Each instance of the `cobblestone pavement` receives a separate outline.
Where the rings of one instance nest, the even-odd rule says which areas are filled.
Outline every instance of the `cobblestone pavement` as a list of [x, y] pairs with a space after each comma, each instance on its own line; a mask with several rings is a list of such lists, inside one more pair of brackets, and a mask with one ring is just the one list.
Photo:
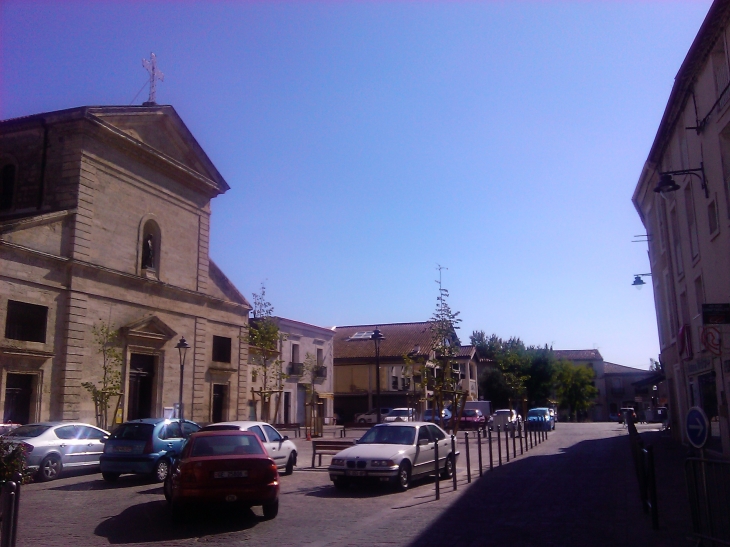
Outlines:
[[[476, 444], [471, 440], [472, 484], [466, 482], [463, 436], [458, 440], [462, 454], [459, 464], [458, 489], [455, 493], [450, 480], [441, 482], [441, 499], [435, 502], [433, 479], [417, 482], [407, 493], [397, 494], [387, 489], [363, 487], [341, 492], [332, 487], [325, 468], [311, 469], [311, 443], [297, 438], [299, 465], [292, 476], [282, 477], [280, 511], [276, 520], [263, 521], [260, 509], [204, 511], [181, 524], [173, 525], [160, 485], [148, 483], [136, 477], [124, 476], [115, 484], [106, 484], [98, 474], [80, 474], [49, 483], [27, 485], [22, 492], [18, 538], [18, 547], [52, 546], [139, 545], [182, 546], [194, 543], [322, 547], [335, 546], [515, 545], [564, 546], [689, 546], [685, 539], [689, 526], [684, 490], [667, 496], [673, 500], [662, 508], [662, 490], [659, 501], [661, 530], [655, 533], [640, 507], [637, 484], [630, 457], [626, 430], [615, 424], [560, 424], [547, 440], [520, 456], [520, 446], [516, 442], [517, 457], [508, 464], [478, 477]], [[657, 450], [657, 474], [663, 490], [676, 488], [672, 466], [681, 459], [681, 450], [657, 433], [649, 432], [666, 450]], [[487, 447], [484, 443], [484, 467], [488, 469]], [[362, 432], [347, 432], [357, 437]], [[681, 475], [678, 484], [685, 488]], [[496, 466], [496, 443], [493, 452]]]

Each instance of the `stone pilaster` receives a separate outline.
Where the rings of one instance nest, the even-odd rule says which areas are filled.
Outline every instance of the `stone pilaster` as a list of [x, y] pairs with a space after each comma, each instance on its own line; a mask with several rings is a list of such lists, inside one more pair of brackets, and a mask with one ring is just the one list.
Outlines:
[[207, 353], [208, 333], [208, 323], [205, 318], [195, 317], [195, 334], [193, 352], [193, 357], [192, 408], [191, 419], [195, 421], [206, 422], [210, 419], [205, 403], [207, 395], [206, 390], [208, 385], [205, 379], [208, 363], [206, 357]]
[[237, 396], [236, 420], [247, 420], [249, 416], [248, 403], [250, 398], [249, 387], [249, 373], [248, 356], [249, 346], [247, 342], [248, 338], [248, 329], [242, 326], [239, 330], [238, 343], [239, 349], [238, 353]]

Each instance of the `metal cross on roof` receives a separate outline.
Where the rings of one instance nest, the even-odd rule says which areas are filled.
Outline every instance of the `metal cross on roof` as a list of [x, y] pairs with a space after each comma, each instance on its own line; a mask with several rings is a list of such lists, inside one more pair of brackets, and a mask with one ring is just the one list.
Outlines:
[[156, 80], [164, 81], [164, 74], [158, 69], [155, 54], [151, 52], [150, 61], [144, 59], [142, 60], [143, 66], [150, 73], [149, 94], [149, 98], [148, 103], [152, 104], [156, 104]]

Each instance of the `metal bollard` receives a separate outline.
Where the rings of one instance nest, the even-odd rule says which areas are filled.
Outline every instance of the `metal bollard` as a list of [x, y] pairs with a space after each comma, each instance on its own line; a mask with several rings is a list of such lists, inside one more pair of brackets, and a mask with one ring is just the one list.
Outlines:
[[516, 458], [516, 435], [517, 433], [516, 428], [517, 430], [516, 426], [512, 426], [514, 427], [513, 432], [512, 438], [513, 450], [513, 458]]
[[2, 524], [0, 530], [0, 546], [5, 547], [14, 547], [15, 543], [17, 522], [17, 516], [18, 486], [14, 481], [9, 481], [2, 486], [2, 507], [3, 511], [2, 518]]
[[471, 469], [470, 462], [469, 441], [469, 437], [468, 432], [465, 432], [465, 449], [466, 455], [467, 477], [467, 482], [471, 484]]
[[498, 460], [499, 466], [502, 466], [501, 442], [501, 427], [499, 424], [497, 427], [497, 440], [498, 456]]
[[490, 471], [493, 470], [493, 458], [492, 437], [492, 433], [491, 429], [488, 429], [488, 434], [489, 450], [488, 448], [489, 456], [489, 463]]
[[453, 483], [453, 488], [455, 492], [457, 489], [457, 484], [456, 461], [456, 456], [455, 458], [456, 450], [456, 440], [454, 435], [452, 433], [451, 437], [452, 459], [453, 467], [452, 471]]
[[520, 447], [520, 455], [522, 455], [524, 454], [523, 445], [523, 427], [521, 422], [519, 425], [519, 427]]
[[481, 429], [477, 429], [478, 452], [479, 474], [480, 478], [481, 477], [483, 476], [482, 453], [482, 440]]
[[435, 496], [436, 500], [440, 500], [440, 483], [439, 460], [439, 443], [437, 439], [434, 446], [435, 454]]
[[505, 446], [506, 462], [510, 462], [509, 447], [509, 433], [507, 425], [505, 425], [504, 436], [505, 434]]

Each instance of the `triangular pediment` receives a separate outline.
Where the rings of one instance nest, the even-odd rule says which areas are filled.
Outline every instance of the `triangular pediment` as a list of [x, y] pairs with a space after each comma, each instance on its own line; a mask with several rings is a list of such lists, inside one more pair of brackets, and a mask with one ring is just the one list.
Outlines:
[[171, 106], [151, 106], [149, 107], [91, 107], [88, 113], [104, 124], [111, 127], [129, 138], [139, 142], [182, 165], [208, 180], [222, 193], [230, 188], [186, 126]]
[[156, 316], [151, 316], [139, 320], [124, 326], [120, 330], [129, 338], [134, 338], [161, 341], [167, 341], [175, 337], [178, 334], [171, 328]]

